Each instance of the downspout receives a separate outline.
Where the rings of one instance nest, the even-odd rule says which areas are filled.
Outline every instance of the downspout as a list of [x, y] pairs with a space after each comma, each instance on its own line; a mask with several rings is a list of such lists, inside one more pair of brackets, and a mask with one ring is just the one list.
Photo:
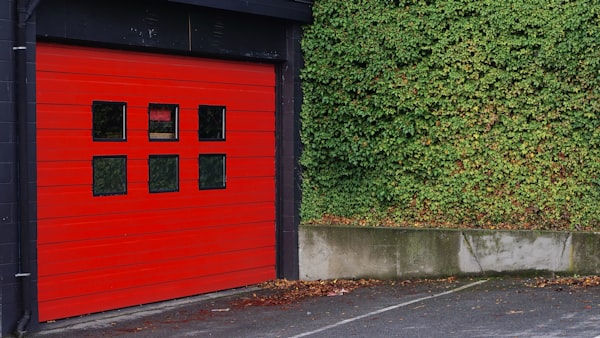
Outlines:
[[27, 23], [40, 0], [35, 0], [30, 3], [25, 0], [16, 0], [16, 13], [15, 42], [13, 49], [15, 56], [15, 98], [17, 129], [17, 164], [18, 170], [17, 201], [18, 214], [17, 227], [18, 239], [17, 243], [18, 249], [18, 271], [15, 276], [20, 282], [23, 313], [17, 324], [15, 333], [17, 337], [22, 337], [27, 333], [26, 328], [30, 321], [32, 313], [31, 309], [33, 300], [31, 287], [31, 244], [32, 240], [30, 228], [29, 187], [29, 175], [28, 171], [30, 166], [28, 146], [29, 148], [27, 105], [27, 70], [26, 66], [27, 54]]

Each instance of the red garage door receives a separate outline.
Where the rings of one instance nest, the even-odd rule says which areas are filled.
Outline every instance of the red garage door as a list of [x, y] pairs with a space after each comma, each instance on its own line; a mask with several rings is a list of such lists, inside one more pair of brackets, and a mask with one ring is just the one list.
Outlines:
[[275, 278], [275, 83], [274, 66], [268, 65], [46, 44], [37, 44], [37, 145], [38, 197], [39, 317], [42, 321], [191, 295], [255, 283]]

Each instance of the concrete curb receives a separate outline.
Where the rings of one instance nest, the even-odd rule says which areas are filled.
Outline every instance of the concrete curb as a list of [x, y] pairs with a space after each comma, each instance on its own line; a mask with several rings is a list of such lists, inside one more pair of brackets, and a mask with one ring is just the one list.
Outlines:
[[508, 274], [542, 272], [578, 274], [600, 274], [600, 233], [533, 231], [427, 229], [302, 225], [299, 232], [300, 279], [368, 278], [391, 279], [419, 277]]

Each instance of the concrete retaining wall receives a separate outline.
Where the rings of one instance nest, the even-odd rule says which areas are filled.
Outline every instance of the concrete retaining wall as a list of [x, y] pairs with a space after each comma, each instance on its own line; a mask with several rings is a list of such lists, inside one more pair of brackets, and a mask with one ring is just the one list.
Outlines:
[[600, 274], [600, 233], [582, 233], [527, 231], [427, 229], [412, 229], [365, 227], [325, 226], [310, 226], [302, 225], [299, 232], [300, 279], [370, 278], [391, 279], [417, 277], [428, 277], [470, 275], [487, 275], [513, 273], [550, 272], [575, 274]]

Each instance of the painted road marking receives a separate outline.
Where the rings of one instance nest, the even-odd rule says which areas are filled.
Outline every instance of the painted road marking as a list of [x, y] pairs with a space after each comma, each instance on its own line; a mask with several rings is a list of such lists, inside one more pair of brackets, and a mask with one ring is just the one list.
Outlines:
[[402, 303], [394, 305], [370, 312], [362, 315], [351, 318], [346, 319], [330, 325], [325, 326], [315, 330], [302, 333], [289, 337], [292, 338], [297, 338], [304, 337], [318, 333], [340, 326], [362, 319], [375, 315], [420, 302], [454, 293], [459, 291], [479, 285], [484, 283], [489, 280], [481, 280], [476, 282], [472, 283], [447, 291], [441, 293], [428, 296], [416, 299]]

